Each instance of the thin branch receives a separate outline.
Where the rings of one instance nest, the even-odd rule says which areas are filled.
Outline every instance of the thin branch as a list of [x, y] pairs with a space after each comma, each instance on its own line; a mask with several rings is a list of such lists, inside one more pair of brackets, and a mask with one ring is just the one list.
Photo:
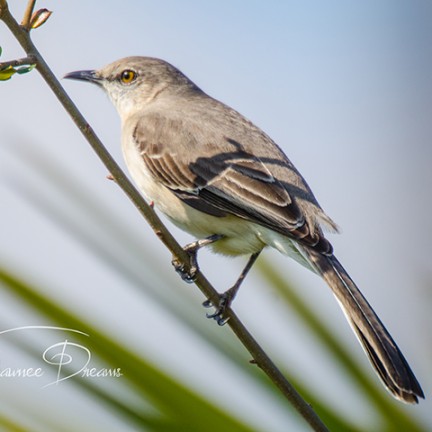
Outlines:
[[[0, 17], [9, 28], [29, 56], [33, 56], [36, 61], [37, 69], [101, 160], [117, 183], [126, 194], [147, 221], [156, 234], [177, 260], [183, 263], [186, 270], [190, 270], [190, 260], [188, 255], [176, 241], [160, 220], [152, 208], [146, 202], [121, 170], [62, 87], [32, 42], [29, 33], [18, 24], [8, 10], [5, 0], [0, 0]], [[245, 327], [232, 310], [228, 308], [226, 313], [229, 318], [228, 324], [251, 355], [254, 363], [262, 369], [273, 383], [277, 386], [291, 404], [297, 411], [315, 431], [322, 432], [329, 431], [308, 403], [304, 401], [295, 389], [287, 380]], [[217, 292], [201, 272], [198, 272], [195, 283], [207, 298], [217, 305], [219, 299]]]
[[36, 0], [29, 0], [21, 24], [28, 32], [30, 30], [32, 14], [35, 6]]
[[5, 62], [0, 62], [0, 70], [6, 69], [6, 68], [11, 66], [14, 67], [26, 65], [31, 65], [36, 64], [36, 59], [33, 55], [29, 55], [29, 56], [23, 58]]

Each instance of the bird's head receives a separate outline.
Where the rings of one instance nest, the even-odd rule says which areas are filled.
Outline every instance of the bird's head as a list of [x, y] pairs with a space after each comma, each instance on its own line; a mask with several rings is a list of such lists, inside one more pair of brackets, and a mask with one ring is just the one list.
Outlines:
[[139, 109], [163, 97], [173, 97], [192, 92], [199, 91], [198, 87], [176, 68], [163, 60], [147, 57], [127, 57], [114, 62], [98, 70], [87, 70], [77, 71], [66, 74], [64, 78], [91, 82], [100, 86], [106, 91], [122, 118], [128, 117], [133, 110]]

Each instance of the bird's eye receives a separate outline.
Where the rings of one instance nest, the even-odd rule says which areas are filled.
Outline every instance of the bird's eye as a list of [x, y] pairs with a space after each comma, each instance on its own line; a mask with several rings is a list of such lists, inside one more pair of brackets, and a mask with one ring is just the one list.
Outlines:
[[135, 80], [137, 75], [136, 72], [135, 72], [131, 70], [124, 70], [120, 75], [120, 81], [124, 84], [129, 84]]

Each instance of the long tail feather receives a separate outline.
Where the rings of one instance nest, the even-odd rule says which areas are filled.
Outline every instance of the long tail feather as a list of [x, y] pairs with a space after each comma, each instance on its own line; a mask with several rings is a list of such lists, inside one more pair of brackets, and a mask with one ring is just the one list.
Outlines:
[[372, 308], [337, 259], [333, 256], [326, 256], [312, 250], [305, 250], [306, 255], [331, 288], [348, 320], [376, 371], [386, 387], [395, 398], [407, 403], [418, 403], [418, 397], [424, 398], [423, 392], [415, 376], [398, 347]]

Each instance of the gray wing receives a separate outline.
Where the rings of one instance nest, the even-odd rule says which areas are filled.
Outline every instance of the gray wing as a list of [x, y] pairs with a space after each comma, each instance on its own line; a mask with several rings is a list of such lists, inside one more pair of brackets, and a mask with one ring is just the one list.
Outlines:
[[[249, 152], [247, 146], [230, 137], [202, 130], [198, 121], [186, 125], [182, 119], [173, 120], [159, 115], [152, 115], [139, 122], [133, 133], [135, 142], [149, 171], [155, 179], [170, 190], [185, 203], [198, 210], [214, 216], [221, 217], [231, 214], [264, 226], [296, 240], [326, 254], [332, 254], [332, 247], [324, 237], [320, 229], [315, 226], [311, 227], [296, 201], [292, 199], [285, 182], [281, 181], [272, 173], [286, 164], [288, 169], [293, 169], [288, 160], [281, 160], [279, 153], [276, 159], [259, 157]], [[290, 189], [298, 187], [291, 184]]]

